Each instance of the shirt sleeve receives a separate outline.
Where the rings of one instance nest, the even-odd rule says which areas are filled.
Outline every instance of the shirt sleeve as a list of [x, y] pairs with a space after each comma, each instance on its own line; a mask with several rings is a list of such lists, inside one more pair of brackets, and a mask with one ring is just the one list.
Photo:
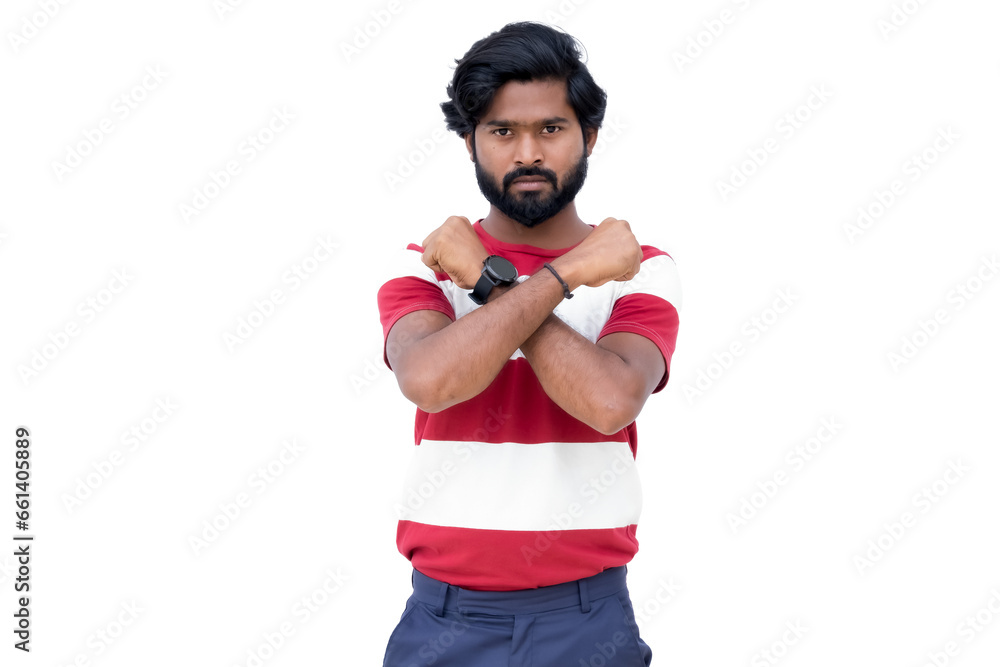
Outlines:
[[383, 331], [383, 359], [386, 365], [390, 367], [385, 348], [387, 337], [393, 325], [403, 316], [418, 310], [435, 310], [441, 312], [455, 320], [454, 309], [438, 282], [437, 274], [420, 260], [424, 249], [415, 244], [410, 244], [406, 249], [399, 251], [391, 261], [388, 278], [379, 289], [377, 299]]
[[657, 345], [664, 359], [665, 371], [653, 393], [659, 392], [666, 384], [669, 374], [671, 360], [675, 347], [679, 324], [679, 313], [681, 306], [681, 293], [679, 277], [674, 260], [666, 253], [650, 246], [642, 246], [643, 256], [639, 272], [629, 281], [623, 283], [616, 297], [608, 320], [599, 334], [598, 339], [615, 332], [629, 332], [644, 336]]

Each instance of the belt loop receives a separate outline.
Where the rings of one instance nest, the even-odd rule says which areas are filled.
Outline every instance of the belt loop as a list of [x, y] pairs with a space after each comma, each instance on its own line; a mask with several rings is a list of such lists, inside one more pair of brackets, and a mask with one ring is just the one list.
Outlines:
[[582, 613], [589, 613], [590, 609], [590, 603], [588, 591], [588, 585], [586, 579], [578, 580], [581, 609]]
[[438, 598], [435, 606], [434, 613], [440, 617], [444, 616], [444, 608], [446, 599], [446, 595], [449, 587], [449, 584], [441, 582], [438, 592]]

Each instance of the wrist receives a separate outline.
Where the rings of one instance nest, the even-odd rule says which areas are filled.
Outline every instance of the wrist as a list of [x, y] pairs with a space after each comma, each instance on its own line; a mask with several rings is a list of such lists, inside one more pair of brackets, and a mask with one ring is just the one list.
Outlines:
[[510, 285], [500, 285], [494, 286], [486, 300], [487, 303], [495, 300], [529, 278], [531, 276], [525, 275], [519, 275], [515, 282]]
[[465, 278], [465, 282], [469, 285], [469, 289], [474, 288], [481, 275], [488, 254], [485, 253], [480, 256], [477, 256], [477, 261], [470, 263], [464, 274]]
[[500, 287], [511, 285], [518, 277], [517, 269], [510, 261], [498, 255], [490, 255], [484, 261], [480, 276], [475, 283], [469, 296], [473, 302], [479, 305], [484, 305], [493, 291]]
[[487, 297], [485, 301], [487, 303], [494, 301], [501, 296], [513, 288], [513, 285], [509, 286], [499, 285], [493, 287], [490, 293]]
[[[554, 259], [549, 263], [567, 285], [570, 292], [574, 291], [584, 283], [577, 264], [573, 262], [571, 257], [564, 255]], [[550, 273], [544, 266], [541, 270]]]

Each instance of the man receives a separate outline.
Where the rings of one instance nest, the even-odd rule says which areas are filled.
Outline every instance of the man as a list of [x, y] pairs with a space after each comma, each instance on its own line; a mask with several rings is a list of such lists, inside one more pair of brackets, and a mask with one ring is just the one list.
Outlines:
[[651, 651], [639, 635], [625, 581], [625, 565], [637, 553], [636, 529], [642, 498], [634, 462], [637, 444], [635, 420], [649, 395], [665, 386], [678, 328], [679, 285], [673, 259], [658, 249], [638, 244], [626, 221], [608, 218], [595, 227], [579, 218], [575, 204], [605, 111], [606, 95], [589, 74], [572, 37], [540, 23], [515, 23], [475, 43], [458, 63], [443, 108], [449, 128], [464, 138], [481, 189], [490, 204], [489, 215], [473, 224], [465, 217], [451, 216], [418, 246], [412, 244], [401, 254], [398, 272], [379, 289], [378, 300], [385, 337], [385, 362], [394, 372], [402, 393], [416, 405], [415, 449], [397, 533], [397, 547], [413, 563], [413, 592], [386, 649], [384, 666], [543, 667], [650, 665]]

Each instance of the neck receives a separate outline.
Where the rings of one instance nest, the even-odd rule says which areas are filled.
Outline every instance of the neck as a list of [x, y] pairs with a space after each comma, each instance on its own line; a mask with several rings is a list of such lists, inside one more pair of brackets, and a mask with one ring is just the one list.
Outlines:
[[517, 244], [524, 244], [546, 249], [559, 249], [575, 245], [584, 239], [594, 228], [587, 224], [576, 214], [575, 202], [570, 202], [556, 215], [532, 227], [528, 227], [510, 218], [491, 205], [489, 214], [482, 220], [481, 225], [489, 235], [501, 242]]

